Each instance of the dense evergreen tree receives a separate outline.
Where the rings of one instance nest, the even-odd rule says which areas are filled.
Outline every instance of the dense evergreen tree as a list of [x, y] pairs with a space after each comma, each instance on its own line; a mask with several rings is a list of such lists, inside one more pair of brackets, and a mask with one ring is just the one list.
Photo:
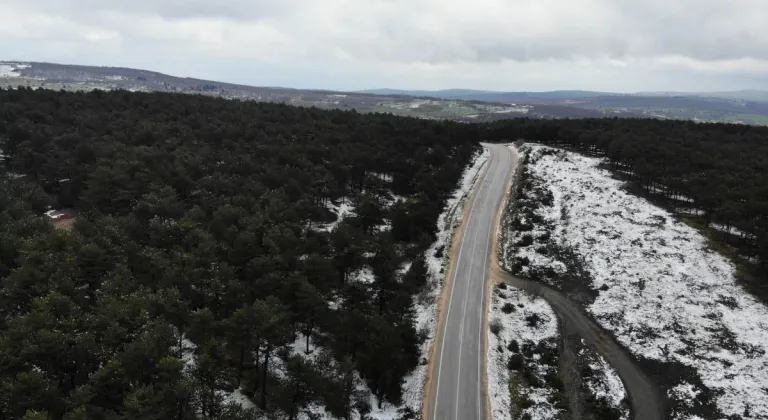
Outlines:
[[[253, 414], [226, 404], [224, 394], [238, 388], [269, 418], [276, 410], [293, 419], [310, 404], [321, 403], [340, 418], [370, 410], [359, 386], [366, 382], [381, 400], [399, 401], [402, 377], [417, 364], [418, 354], [411, 302], [424, 283], [422, 274], [403, 276], [399, 267], [427, 249], [445, 198], [455, 187], [463, 168], [478, 148], [477, 129], [462, 124], [224, 100], [195, 96], [117, 92], [69, 93], [22, 89], [0, 92], [0, 142], [5, 172], [0, 184], [0, 418], [57, 419], [245, 419]], [[42, 213], [50, 207], [71, 209], [78, 217], [71, 231], [56, 230]], [[325, 229], [336, 218], [329, 208], [349, 204], [354, 212]], [[365, 270], [374, 274], [368, 283], [355, 275]], [[388, 234], [387, 224], [403, 233]], [[384, 366], [379, 352], [388, 352]]]

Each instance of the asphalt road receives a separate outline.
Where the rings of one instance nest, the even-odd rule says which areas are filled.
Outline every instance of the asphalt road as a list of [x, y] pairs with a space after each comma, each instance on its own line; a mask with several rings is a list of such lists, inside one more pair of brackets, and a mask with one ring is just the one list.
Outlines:
[[662, 401], [654, 385], [613, 337], [589, 317], [580, 306], [558, 291], [535, 282], [510, 275], [499, 268], [495, 246], [496, 218], [517, 159], [505, 145], [486, 145], [492, 152], [480, 181], [475, 187], [464, 222], [463, 233], [457, 250], [451, 250], [455, 259], [445, 307], [445, 313], [435, 345], [428, 393], [427, 420], [486, 420], [486, 385], [484, 381], [485, 361], [485, 315], [487, 311], [486, 279], [490, 277], [545, 298], [561, 320], [564, 337], [573, 333], [581, 337], [613, 366], [621, 377], [630, 399], [634, 420], [660, 420], [664, 418]]
[[428, 420], [469, 420], [486, 418], [486, 395], [484, 378], [485, 358], [484, 345], [485, 339], [486, 283], [494, 252], [495, 220], [513, 170], [512, 156], [507, 147], [499, 145], [487, 145], [491, 153], [482, 177], [476, 186], [467, 212], [464, 217], [464, 233], [457, 251], [452, 251], [455, 258], [451, 280], [448, 284], [449, 292], [444, 309], [446, 313], [437, 338], [432, 368], [429, 395], [431, 399], [428, 410]]

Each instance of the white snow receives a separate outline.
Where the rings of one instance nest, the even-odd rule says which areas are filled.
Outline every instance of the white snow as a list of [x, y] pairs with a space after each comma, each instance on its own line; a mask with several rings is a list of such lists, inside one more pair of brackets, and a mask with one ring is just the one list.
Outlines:
[[224, 404], [235, 404], [240, 406], [245, 409], [255, 409], [256, 405], [246, 396], [242, 392], [242, 388], [238, 388], [231, 392], [221, 391], [217, 391], [217, 394], [221, 396]]
[[[535, 213], [545, 221], [535, 225], [534, 238], [546, 231], [551, 231], [551, 241], [574, 252], [581, 258], [598, 297], [586, 309], [603, 327], [612, 332], [622, 344], [637, 356], [664, 362], [675, 362], [694, 368], [705, 386], [714, 392], [714, 401], [723, 414], [755, 419], [768, 417], [768, 309], [736, 284], [734, 266], [724, 257], [708, 249], [706, 239], [694, 229], [676, 220], [672, 214], [624, 191], [621, 183], [600, 167], [602, 160], [562, 151], [542, 157], [543, 152], [555, 150], [542, 146], [531, 146], [530, 172], [553, 196], [552, 206], [539, 206]], [[533, 268], [569, 269], [564, 263], [535, 252], [535, 245], [518, 248], [505, 243], [505, 252], [529, 257]], [[679, 390], [669, 394], [674, 398], [681, 398]]]
[[[490, 332], [487, 358], [488, 380], [488, 389], [493, 420], [510, 420], [512, 399], [510, 388], [510, 371], [507, 365], [509, 359], [514, 353], [508, 347], [512, 341], [516, 341], [521, 350], [526, 342], [536, 347], [542, 342], [550, 348], [557, 349], [558, 325], [556, 315], [548, 303], [542, 299], [528, 294], [520, 290], [510, 287], [503, 289], [496, 287], [493, 293], [490, 313], [491, 325], [499, 323], [502, 327], [498, 334]], [[552, 398], [557, 391], [545, 383], [543, 387], [534, 387], [519, 381], [518, 389], [519, 395], [526, 397], [534, 404], [522, 411], [517, 418], [527, 414], [534, 420], [556, 419], [561, 410], [554, 407]], [[548, 370], [556, 367], [549, 366], [541, 360], [541, 355], [534, 353], [535, 375], [543, 380]], [[505, 304], [510, 304], [514, 309], [509, 315], [502, 310]], [[539, 320], [536, 326], [528, 322], [529, 316], [537, 316]]]
[[627, 395], [623, 384], [617, 372], [606, 362], [604, 358], [595, 352], [588, 350], [582, 339], [582, 345], [585, 346], [578, 355], [588, 364], [592, 371], [592, 375], [588, 378], [584, 378], [584, 384], [596, 399], [604, 398], [606, 403], [611, 407], [621, 410], [622, 414], [620, 420], [627, 420], [630, 414], [628, 409], [622, 406], [622, 401]]
[[350, 274], [349, 281], [353, 282], [357, 282], [366, 284], [370, 284], [374, 283], [375, 279], [374, 274], [372, 270], [369, 266], [364, 266]]
[[336, 220], [330, 223], [318, 226], [316, 231], [321, 231], [330, 232], [338, 226], [338, 224], [342, 222], [345, 217], [354, 216], [354, 207], [349, 199], [343, 198], [341, 203], [337, 205], [332, 203], [328, 207], [336, 216]]
[[749, 234], [733, 226], [727, 226], [720, 224], [714, 223], [710, 223], [709, 227], [718, 231], [727, 233], [739, 236], [749, 236]]
[[52, 209], [45, 212], [45, 215], [51, 219], [55, 220], [60, 218], [64, 216], [64, 214], [59, 212], [60, 211]]
[[17, 66], [13, 65], [5, 64], [0, 64], [0, 77], [19, 77], [21, 73], [19, 73], [14, 70], [17, 70]]
[[196, 359], [195, 350], [197, 349], [197, 345], [185, 337], [182, 337], [181, 355], [181, 359], [184, 365], [183, 372], [191, 372], [196, 366], [197, 361]]

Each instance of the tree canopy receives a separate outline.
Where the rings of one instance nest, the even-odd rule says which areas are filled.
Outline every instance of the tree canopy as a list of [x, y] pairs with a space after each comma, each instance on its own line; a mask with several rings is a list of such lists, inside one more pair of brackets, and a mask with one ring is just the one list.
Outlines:
[[[380, 401], [400, 402], [403, 376], [418, 364], [418, 337], [415, 330], [412, 297], [424, 286], [423, 253], [435, 234], [437, 216], [478, 147], [477, 126], [452, 123], [216, 99], [199, 96], [118, 92], [71, 93], [23, 89], [0, 91], [0, 140], [6, 173], [0, 181], [0, 418], [101, 419], [244, 419], [250, 415], [224, 397], [237, 388], [263, 413], [294, 418], [310, 404], [320, 404], [340, 418], [368, 410], [369, 398], [359, 393], [359, 377]], [[70, 209], [78, 215], [72, 230], [56, 230], [43, 214], [49, 207]], [[354, 209], [340, 221], [332, 210], [344, 204]], [[317, 345], [329, 351], [308, 360], [297, 355], [312, 352]], [[401, 267], [415, 260], [413, 273], [401, 273]]]

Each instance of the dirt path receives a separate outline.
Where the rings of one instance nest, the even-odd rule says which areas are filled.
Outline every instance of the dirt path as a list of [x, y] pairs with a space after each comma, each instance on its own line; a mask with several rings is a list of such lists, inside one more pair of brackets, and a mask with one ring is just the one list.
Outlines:
[[[562, 338], [575, 335], [584, 339], [587, 344], [598, 352], [618, 373], [629, 396], [634, 420], [664, 420], [664, 414], [663, 403], [656, 387], [634, 362], [632, 358], [617, 341], [586, 314], [580, 305], [571, 300], [560, 292], [539, 283], [512, 275], [500, 268], [498, 258], [499, 252], [493, 252], [490, 270], [490, 280], [494, 282], [504, 282], [512, 286], [541, 297], [547, 301], [558, 315], [562, 323]], [[498, 239], [497, 237], [494, 249], [498, 250]]]

